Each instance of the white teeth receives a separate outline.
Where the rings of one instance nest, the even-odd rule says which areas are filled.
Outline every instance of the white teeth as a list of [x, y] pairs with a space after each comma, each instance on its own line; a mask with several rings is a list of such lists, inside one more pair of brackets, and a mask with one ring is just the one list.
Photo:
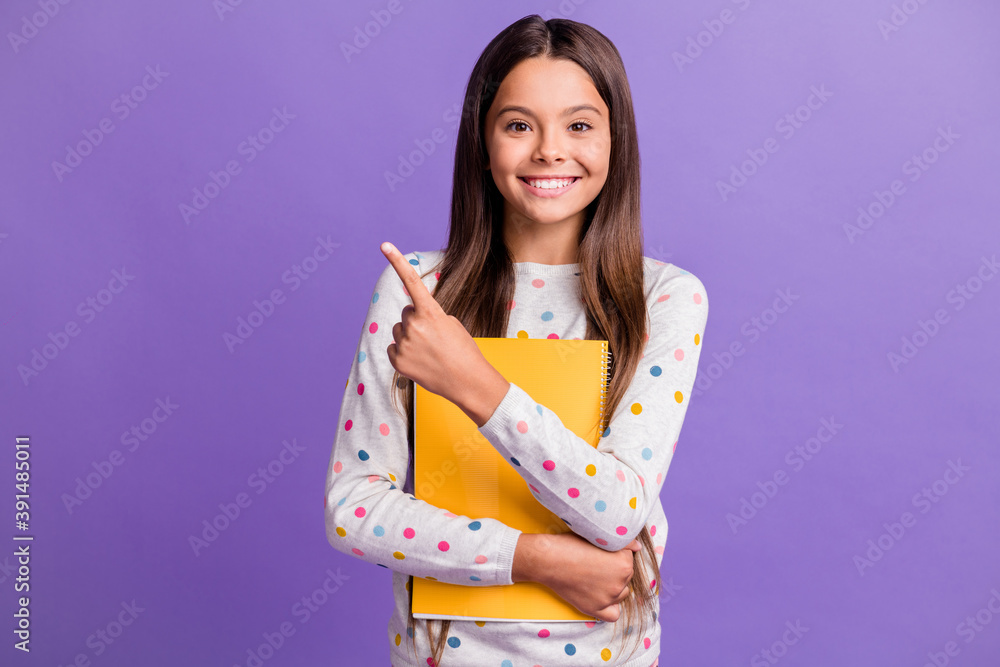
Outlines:
[[570, 179], [550, 180], [527, 180], [528, 184], [539, 189], [555, 189], [567, 186], [575, 181], [575, 179], [571, 178]]

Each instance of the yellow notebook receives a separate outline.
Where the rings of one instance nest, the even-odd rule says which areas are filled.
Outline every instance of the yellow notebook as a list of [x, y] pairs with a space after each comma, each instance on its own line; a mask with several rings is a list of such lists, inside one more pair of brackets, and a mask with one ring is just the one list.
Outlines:
[[[478, 429], [475, 423], [453, 403], [415, 384], [414, 401], [414, 496], [438, 507], [473, 519], [491, 517], [526, 533], [566, 533], [572, 530], [556, 515], [539, 502], [509, 460], [503, 458]], [[482, 354], [508, 381], [521, 387], [540, 405], [556, 414], [565, 426], [596, 448], [604, 423], [604, 404], [610, 359], [607, 341], [511, 338], [474, 338]], [[509, 586], [466, 586], [413, 577], [412, 608], [414, 618], [509, 621], [586, 621], [595, 619], [578, 611], [548, 588], [533, 582], [519, 582]]]

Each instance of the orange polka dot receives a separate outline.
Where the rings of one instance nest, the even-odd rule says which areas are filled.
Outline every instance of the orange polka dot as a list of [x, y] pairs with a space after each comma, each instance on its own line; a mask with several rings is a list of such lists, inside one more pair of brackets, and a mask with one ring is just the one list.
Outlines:
[[396, 646], [400, 646], [401, 642], [401, 636], [398, 632], [395, 636], [395, 642]]
[[682, 392], [678, 391], [676, 391], [674, 395], [674, 397], [677, 403], [681, 403], [683, 400], [683, 396]]
[[405, 556], [402, 552], [396, 550], [393, 554], [394, 558], [399, 559], [397, 560], [402, 560], [406, 557]]
[[521, 330], [517, 332], [517, 338], [521, 339], [525, 339], [529, 338], [528, 333], [523, 330]]
[[346, 535], [346, 531], [345, 529], [341, 527], [337, 527], [336, 530], [337, 534], [341, 537], [345, 537]]
[[475, 624], [480, 627], [484, 627], [486, 622], [484, 621], [475, 621]]
[[611, 660], [612, 653], [610, 649], [608, 648], [604, 648], [601, 652], [601, 656], [602, 660], [607, 661]]
[[694, 339], [695, 346], [696, 345], [700, 344], [700, 334], [695, 334]]
[[389, 473], [389, 476], [392, 481], [396, 481], [396, 477], [391, 473]]
[[640, 403], [634, 403], [631, 407], [631, 411], [632, 413], [637, 415], [641, 413], [642, 411], [642, 407]]
[[587, 475], [592, 476], [596, 475], [596, 466], [592, 464], [588, 464], [585, 470]]

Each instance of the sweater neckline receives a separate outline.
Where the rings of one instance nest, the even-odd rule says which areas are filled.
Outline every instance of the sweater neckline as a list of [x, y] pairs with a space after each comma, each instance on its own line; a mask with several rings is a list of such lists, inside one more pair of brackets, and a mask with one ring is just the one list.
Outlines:
[[551, 265], [533, 262], [514, 262], [513, 264], [515, 275], [522, 275], [563, 276], [572, 276], [576, 274], [580, 271], [580, 263], [575, 263], [569, 264]]

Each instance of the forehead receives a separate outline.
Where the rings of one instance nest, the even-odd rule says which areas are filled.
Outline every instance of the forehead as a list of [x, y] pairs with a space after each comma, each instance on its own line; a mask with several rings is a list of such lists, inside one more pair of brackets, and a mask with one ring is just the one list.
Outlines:
[[491, 113], [509, 104], [524, 106], [541, 115], [559, 115], [568, 106], [590, 103], [606, 115], [607, 108], [587, 72], [573, 61], [561, 58], [533, 57], [520, 62], [504, 77], [491, 106]]

